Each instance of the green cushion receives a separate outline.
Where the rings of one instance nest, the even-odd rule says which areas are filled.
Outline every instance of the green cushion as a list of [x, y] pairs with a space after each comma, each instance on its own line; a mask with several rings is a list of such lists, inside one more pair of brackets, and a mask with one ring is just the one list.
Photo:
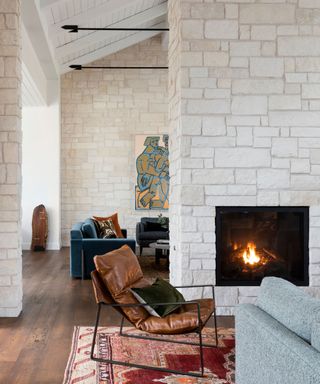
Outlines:
[[[160, 278], [156, 278], [158, 279], [150, 286], [142, 288], [132, 288], [136, 298], [141, 302], [144, 302], [150, 305], [151, 309], [152, 310], [148, 312], [152, 315], [155, 315], [151, 311], [154, 310], [160, 317], [164, 317], [179, 308], [182, 304], [174, 304], [180, 302], [186, 302], [182, 294], [168, 282]], [[154, 305], [154, 303], [173, 303], [163, 306]]]

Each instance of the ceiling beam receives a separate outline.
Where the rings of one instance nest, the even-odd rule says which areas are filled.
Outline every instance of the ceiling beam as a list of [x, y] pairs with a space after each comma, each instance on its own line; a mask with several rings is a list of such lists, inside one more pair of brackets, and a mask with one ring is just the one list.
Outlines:
[[[97, 31], [75, 40], [60, 47], [56, 48], [56, 56], [58, 60], [60, 60], [67, 55], [74, 54], [78, 52], [83, 49], [87, 48], [91, 45], [94, 44], [111, 39], [119, 35], [119, 31]], [[158, 23], [166, 20], [167, 9], [166, 2], [155, 7], [118, 22], [112, 25], [114, 27], [136, 27], [140, 25], [148, 23], [156, 19]]]
[[49, 35], [55, 37], [66, 32], [62, 28], [62, 26], [66, 24], [72, 25], [87, 26], [93, 20], [98, 19], [105, 15], [120, 11], [137, 3], [137, 0], [109, 0], [109, 1], [99, 6], [91, 8], [80, 14], [74, 15], [73, 17], [69, 18], [57, 23], [48, 26], [48, 31]]
[[[111, 54], [148, 39], [155, 36], [161, 32], [155, 31], [153, 32], [149, 31], [141, 32], [135, 33], [114, 43], [108, 45], [95, 51], [83, 56], [77, 58], [71, 62], [64, 63], [61, 67], [61, 74], [71, 71], [70, 65], [75, 64], [85, 65], [87, 64], [103, 58]], [[157, 27], [163, 27], [167, 24], [162, 23], [157, 25]]]
[[54, 57], [50, 44], [45, 32], [43, 25], [43, 21], [39, 13], [35, 2], [33, 1], [25, 2], [27, 1], [21, 1], [22, 21], [29, 38], [32, 46], [36, 54], [41, 65], [43, 71], [47, 79], [56, 79], [58, 74], [59, 68]]
[[39, 0], [39, 5], [41, 9], [43, 9], [54, 5], [60, 2], [60, 3], [68, 1], [66, 0]]
[[24, 63], [22, 63], [22, 89], [21, 87], [22, 93], [22, 105], [23, 107], [28, 106], [38, 106], [42, 105], [43, 106], [47, 105], [47, 97], [42, 94], [30, 73], [28, 69]]

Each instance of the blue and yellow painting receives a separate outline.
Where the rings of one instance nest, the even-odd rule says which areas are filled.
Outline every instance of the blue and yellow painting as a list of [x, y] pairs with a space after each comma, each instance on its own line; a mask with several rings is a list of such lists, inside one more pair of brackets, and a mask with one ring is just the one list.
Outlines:
[[135, 194], [136, 210], [167, 210], [169, 207], [168, 194], [169, 196], [169, 136], [166, 134], [161, 136], [152, 136], [140, 135], [136, 136], [136, 162], [137, 182], [135, 190]]

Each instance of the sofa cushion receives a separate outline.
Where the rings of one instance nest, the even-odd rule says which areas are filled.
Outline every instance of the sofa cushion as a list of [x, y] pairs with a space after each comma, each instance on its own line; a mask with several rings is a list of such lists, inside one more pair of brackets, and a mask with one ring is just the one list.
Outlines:
[[158, 217], [142, 217], [140, 221], [142, 221], [140, 222], [144, 224], [148, 221], [151, 222], [158, 223]]
[[162, 227], [163, 226], [159, 223], [151, 221], [146, 221], [144, 225], [144, 230], [147, 232], [158, 231], [162, 232], [166, 232], [167, 230], [166, 228]]
[[310, 343], [311, 341], [311, 335], [312, 325], [314, 321], [320, 320], [320, 301], [308, 295], [301, 289], [283, 279], [272, 277], [265, 277], [262, 282], [260, 291], [257, 302], [258, 307], [259, 307], [292, 331]]
[[112, 215], [107, 217], [103, 217], [93, 216], [93, 219], [99, 221], [107, 221], [111, 220], [112, 221], [115, 228], [116, 234], [118, 238], [122, 238], [124, 237], [121, 231], [121, 228], [119, 224], [118, 218], [118, 214], [116, 213]]
[[311, 345], [320, 352], [320, 322], [315, 321], [312, 325], [311, 338]]
[[[128, 245], [125, 245], [120, 248], [100, 256], [94, 256], [94, 262], [95, 266], [102, 280], [109, 292], [115, 302], [119, 304], [139, 303], [137, 300], [130, 291], [132, 285], [140, 287], [148, 285], [144, 282], [142, 272], [136, 256]], [[146, 319], [149, 315], [147, 311], [142, 307], [128, 308], [123, 307], [123, 311], [132, 323], [137, 324]]]
[[94, 223], [92, 219], [86, 219], [82, 226], [81, 230], [84, 238], [97, 238], [97, 232]]
[[156, 232], [144, 232], [140, 233], [140, 237], [139, 235], [140, 240], [153, 240], [155, 241], [159, 239], [169, 239], [168, 232], [158, 231], [154, 231]]

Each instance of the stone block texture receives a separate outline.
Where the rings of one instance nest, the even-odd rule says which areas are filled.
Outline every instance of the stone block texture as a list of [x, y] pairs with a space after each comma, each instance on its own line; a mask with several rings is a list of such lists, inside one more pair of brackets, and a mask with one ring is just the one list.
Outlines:
[[0, 317], [14, 317], [20, 314], [22, 307], [22, 274], [20, 229], [21, 207], [21, 102], [20, 88], [21, 78], [21, 66], [20, 57], [21, 53], [20, 16], [20, 0], [1, 0], [0, 5], [0, 51], [0, 196]]
[[[73, 224], [93, 215], [104, 216], [118, 212], [121, 226], [128, 229], [128, 236], [134, 236], [136, 222], [143, 216], [156, 216], [160, 213], [156, 211], [135, 211], [135, 136], [141, 134], [160, 135], [168, 132], [168, 104], [167, 91], [168, 75], [167, 70], [137, 70], [102, 70], [74, 71], [62, 76], [61, 83], [62, 137], [62, 244], [69, 246], [69, 233]], [[93, 65], [118, 66], [167, 66], [167, 52], [158, 36], [93, 63]]]
[[[320, 201], [320, 112], [320, 31], [318, 23], [320, 2], [313, 0], [169, 0], [170, 43], [169, 48], [169, 113], [171, 142], [171, 260], [170, 269], [172, 282], [176, 284], [215, 283], [215, 232], [214, 223], [216, 206], [244, 205], [257, 206], [279, 205], [286, 206], [310, 206], [310, 284], [313, 292], [320, 290], [320, 230], [319, 223]], [[258, 289], [245, 287], [227, 288], [220, 287], [217, 291], [218, 314], [233, 314], [234, 305], [241, 302], [254, 302]]]

